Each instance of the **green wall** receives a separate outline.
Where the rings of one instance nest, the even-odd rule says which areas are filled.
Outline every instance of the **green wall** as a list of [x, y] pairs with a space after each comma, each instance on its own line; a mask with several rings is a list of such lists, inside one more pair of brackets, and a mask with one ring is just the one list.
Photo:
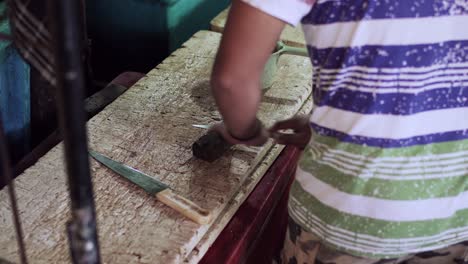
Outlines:
[[164, 1], [144, 0], [89, 0], [87, 3], [88, 33], [92, 41], [93, 52], [92, 57], [94, 74], [97, 79], [109, 81], [120, 73], [127, 70], [146, 72], [150, 70], [199, 30], [208, 29], [210, 20], [229, 5], [230, 0], [168, 0]]

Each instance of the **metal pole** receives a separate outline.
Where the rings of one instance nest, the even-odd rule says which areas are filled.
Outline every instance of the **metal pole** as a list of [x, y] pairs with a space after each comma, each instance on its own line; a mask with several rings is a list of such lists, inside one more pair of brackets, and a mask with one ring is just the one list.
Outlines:
[[4, 184], [8, 186], [9, 195], [15, 228], [21, 263], [25, 264], [29, 263], [27, 261], [26, 249], [24, 244], [23, 235], [16, 198], [13, 176], [10, 162], [8, 150], [6, 137], [3, 128], [3, 123], [0, 117], [0, 166], [1, 170], [0, 171], [2, 176], [0, 179], [5, 180]]
[[54, 20], [52, 24], [55, 38], [55, 62], [57, 77], [57, 89], [59, 121], [65, 144], [65, 152], [72, 213], [72, 218], [68, 226], [70, 249], [73, 263], [100, 263], [99, 247], [98, 242], [95, 210], [89, 164], [86, 129], [86, 116], [84, 108], [84, 90], [85, 86], [84, 67], [82, 57], [82, 50], [83, 32], [80, 11], [81, 5], [79, 0], [50, 0], [51, 16]]

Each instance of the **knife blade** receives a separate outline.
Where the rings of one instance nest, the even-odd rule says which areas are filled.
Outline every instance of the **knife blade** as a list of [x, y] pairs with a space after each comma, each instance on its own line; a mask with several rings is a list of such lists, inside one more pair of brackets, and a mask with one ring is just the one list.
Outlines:
[[197, 205], [191, 201], [173, 192], [169, 186], [158, 180], [138, 170], [119, 162], [113, 160], [97, 152], [89, 150], [89, 153], [91, 157], [134, 184], [140, 187], [148, 193], [155, 196], [160, 201], [190, 219], [200, 224], [206, 224], [210, 222], [212, 218], [211, 212]]
[[201, 124], [192, 124], [193, 127], [204, 129], [209, 129], [210, 127], [209, 125]]

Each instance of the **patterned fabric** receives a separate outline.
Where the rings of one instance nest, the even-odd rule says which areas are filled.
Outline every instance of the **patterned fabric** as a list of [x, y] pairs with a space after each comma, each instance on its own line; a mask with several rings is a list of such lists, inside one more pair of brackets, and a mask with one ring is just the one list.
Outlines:
[[291, 219], [289, 219], [289, 223], [282, 252], [281, 257], [279, 262], [283, 264], [370, 264], [468, 264], [468, 242], [460, 243], [446, 248], [404, 256], [399, 258], [385, 259], [375, 259], [358, 257], [341, 252], [333, 250], [320, 243], [320, 239], [312, 233], [307, 232]]
[[244, 0], [258, 8], [291, 24], [301, 20], [313, 68], [313, 93], [315, 106], [311, 116], [311, 125], [314, 135], [300, 162], [295, 182], [292, 187], [289, 205], [290, 215], [306, 230], [322, 240], [329, 246], [346, 253], [369, 258], [395, 258], [413, 253], [438, 249], [468, 240], [468, 26], [468, 10], [468, 0], [391, 0], [318, 0], [313, 6], [302, 0]]

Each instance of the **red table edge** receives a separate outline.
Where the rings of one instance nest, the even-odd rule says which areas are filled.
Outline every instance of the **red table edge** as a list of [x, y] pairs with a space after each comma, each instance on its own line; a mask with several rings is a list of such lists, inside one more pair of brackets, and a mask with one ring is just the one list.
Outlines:
[[[199, 263], [207, 264], [216, 263], [221, 263], [236, 264], [245, 262], [258, 263], [258, 259], [272, 259], [269, 255], [276, 254], [281, 248], [286, 229], [287, 217], [287, 209], [286, 209], [289, 187], [294, 178], [296, 165], [300, 152], [297, 148], [291, 147], [286, 147], [278, 157], [236, 213], [228, 224], [223, 230], [204, 256]], [[272, 245], [268, 246], [261, 242], [263, 237], [268, 237], [269, 241]], [[278, 231], [273, 234], [263, 231], [271, 229]], [[269, 252], [258, 252], [260, 251], [271, 251]], [[272, 215], [276, 216], [272, 220]]]

